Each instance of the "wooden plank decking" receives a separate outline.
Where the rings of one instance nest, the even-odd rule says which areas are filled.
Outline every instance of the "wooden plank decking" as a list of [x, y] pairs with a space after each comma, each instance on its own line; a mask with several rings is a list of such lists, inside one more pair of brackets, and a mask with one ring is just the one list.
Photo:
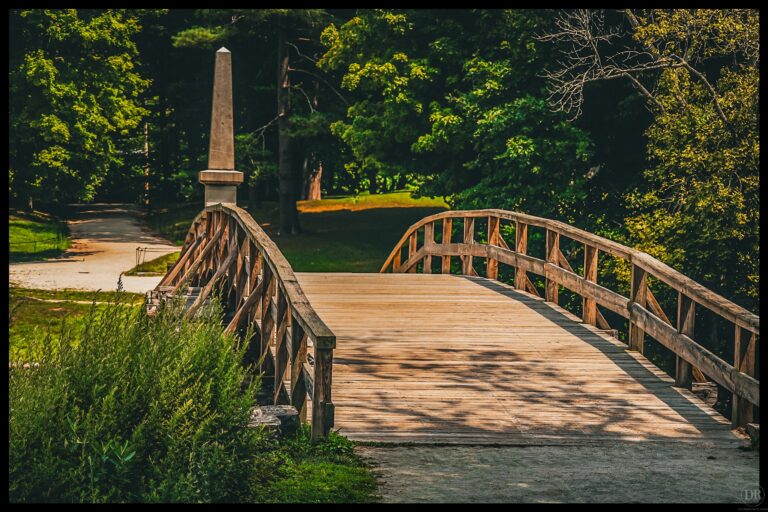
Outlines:
[[686, 390], [672, 387], [674, 380], [621, 342], [603, 334], [557, 306], [497, 282], [482, 278], [431, 274], [298, 273], [299, 282], [315, 310], [337, 336], [333, 365], [333, 401], [336, 407], [334, 428], [355, 440], [392, 442], [534, 444], [583, 444], [618, 440], [692, 442], [725, 445], [743, 444], [743, 437], [730, 430], [730, 422]]

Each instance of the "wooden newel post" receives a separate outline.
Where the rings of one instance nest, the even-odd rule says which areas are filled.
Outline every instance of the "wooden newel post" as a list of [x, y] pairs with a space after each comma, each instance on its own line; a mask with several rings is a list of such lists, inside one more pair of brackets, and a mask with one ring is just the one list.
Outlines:
[[[560, 236], [557, 232], [547, 229], [546, 234], [546, 261], [558, 267], [560, 249], [559, 248], [559, 240]], [[545, 300], [549, 302], [558, 303], [558, 282], [548, 277], [546, 277], [546, 289]]]
[[[633, 263], [632, 265], [631, 278], [630, 305], [636, 303], [645, 308], [647, 304], [647, 272]], [[630, 318], [629, 327], [629, 348], [637, 351], [643, 354], [644, 342], [644, 331], [637, 326]]]
[[233, 120], [232, 87], [232, 74], [231, 53], [223, 47], [216, 52], [210, 134], [208, 169], [199, 172], [199, 182], [205, 186], [205, 206], [219, 203], [236, 204], [236, 190], [238, 185], [243, 182], [243, 173], [235, 170]]
[[[515, 237], [516, 240], [515, 245], [515, 252], [524, 255], [527, 253], [527, 233], [528, 225], [519, 221], [516, 222]], [[515, 274], [515, 288], [522, 290], [526, 289], [527, 278], [526, 271], [519, 267], [516, 267]]]
[[[451, 243], [452, 231], [452, 218], [444, 218], [443, 223], [442, 240], [441, 242], [443, 245]], [[451, 270], [451, 255], [446, 255], [442, 257], [442, 263], [441, 272], [444, 274], [449, 274]]]
[[[464, 217], [464, 238], [463, 243], [466, 245], [470, 245], [474, 244], [474, 227], [475, 219], [472, 217]], [[468, 253], [461, 257], [462, 259], [462, 275], [473, 275], [473, 256]]]
[[[499, 218], [494, 216], [488, 216], [488, 245], [493, 246], [500, 246], [499, 237]], [[489, 257], [487, 261], [487, 269], [486, 274], [489, 279], [498, 279], [498, 260]]]
[[[744, 329], [740, 326], [736, 324], [735, 331], [735, 343], [734, 366], [737, 370], [750, 376], [755, 378], [756, 370], [756, 334], [750, 331]], [[754, 418], [754, 406], [750, 402], [733, 392], [732, 403], [732, 427], [734, 428], [747, 426], [746, 424], [752, 422]]]
[[331, 349], [323, 349], [316, 346], [315, 352], [314, 385], [312, 403], [313, 408], [312, 413], [312, 430], [311, 435], [313, 443], [322, 437], [326, 437], [334, 423], [334, 407], [331, 394], [333, 353]]
[[[597, 276], [599, 249], [597, 247], [586, 244], [584, 246], [584, 279], [593, 283], [597, 283]], [[595, 326], [597, 325], [597, 304], [595, 300], [583, 297], [583, 313], [582, 318], [584, 323]]]
[[306, 401], [307, 391], [304, 373], [303, 363], [306, 359], [307, 345], [307, 336], [304, 331], [299, 322], [294, 319], [292, 321], [290, 341], [290, 345], [288, 348], [291, 364], [290, 376], [291, 380], [290, 403], [296, 408], [302, 421], [306, 420]]
[[[410, 261], [417, 251], [417, 230], [411, 234], [409, 238], [408, 255], [407, 262]], [[416, 264], [414, 264], [406, 271], [409, 273], [416, 273]]]
[[[695, 311], [695, 302], [689, 297], [679, 291], [678, 299], [677, 329], [679, 333], [683, 334], [693, 339], [694, 335]], [[676, 354], [675, 386], [690, 389], [692, 388], [692, 365]]]
[[430, 222], [425, 225], [424, 238], [424, 248], [427, 253], [424, 258], [423, 273], [427, 274], [431, 273], [432, 259], [431, 251], [433, 250], [434, 240], [434, 223]]

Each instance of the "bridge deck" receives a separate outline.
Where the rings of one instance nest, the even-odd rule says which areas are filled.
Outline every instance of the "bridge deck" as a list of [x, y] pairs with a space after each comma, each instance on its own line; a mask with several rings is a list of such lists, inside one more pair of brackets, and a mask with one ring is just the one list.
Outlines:
[[558, 307], [494, 281], [453, 275], [407, 274], [300, 273], [296, 275], [312, 305], [337, 336], [333, 372], [333, 400], [336, 406], [335, 427], [352, 439], [366, 441], [443, 443], [564, 444], [627, 440], [704, 442], [720, 446], [744, 442], [730, 430], [729, 422], [688, 391], [672, 387], [674, 381], [637, 352], [627, 351], [624, 344], [580, 322], [578, 318]]

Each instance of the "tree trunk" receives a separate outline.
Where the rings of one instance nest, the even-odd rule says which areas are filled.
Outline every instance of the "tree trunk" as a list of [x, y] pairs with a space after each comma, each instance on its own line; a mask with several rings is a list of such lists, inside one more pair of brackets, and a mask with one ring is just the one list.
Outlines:
[[148, 132], [148, 122], [144, 122], [144, 142], [145, 164], [145, 169], [144, 176], [145, 178], [143, 203], [145, 207], [148, 207], [150, 203], [150, 164], [149, 155]]
[[285, 28], [283, 22], [279, 20], [278, 28], [277, 97], [279, 144], [278, 151], [279, 169], [278, 173], [279, 183], [279, 234], [297, 234], [300, 229], [298, 223], [298, 213], [296, 209], [296, 193], [295, 172], [293, 168], [292, 141], [287, 132], [290, 125], [290, 99], [289, 56], [285, 39]]
[[314, 154], [310, 157], [311, 167], [308, 178], [307, 197], [308, 200], [321, 200], [321, 181], [323, 169], [322, 162], [316, 159]]

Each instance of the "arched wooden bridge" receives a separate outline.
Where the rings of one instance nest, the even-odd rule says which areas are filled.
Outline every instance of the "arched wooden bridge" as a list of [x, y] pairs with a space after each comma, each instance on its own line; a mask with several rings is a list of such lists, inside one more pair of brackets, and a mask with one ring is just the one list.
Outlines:
[[[272, 390], [274, 403], [295, 405], [312, 424], [313, 438], [325, 436], [332, 427], [356, 440], [442, 443], [563, 444], [634, 440], [741, 444], [745, 435], [734, 428], [756, 421], [759, 404], [757, 361], [758, 317], [645, 254], [557, 221], [501, 210], [449, 211], [428, 217], [410, 227], [377, 274], [341, 273], [294, 273], [283, 254], [247, 212], [233, 205], [218, 204], [206, 207], [191, 224], [180, 259], [152, 293], [148, 307], [153, 309], [163, 296], [187, 293], [190, 316], [217, 290], [225, 304], [227, 330], [242, 334], [252, 325], [266, 383]], [[705, 308], [733, 325], [735, 336], [733, 360], [725, 361], [693, 340], [696, 308]], [[708, 378], [733, 393], [733, 419], [729, 421], [690, 392], [692, 381]], [[599, 256], [631, 270], [631, 287], [628, 297], [597, 284]], [[643, 356], [646, 337], [672, 350], [677, 358], [675, 375], [670, 377]], [[650, 289], [660, 282], [678, 293], [677, 320], [670, 321]], [[582, 298], [581, 319], [558, 306], [559, 292], [564, 287]], [[628, 321], [628, 345], [618, 340], [600, 308]], [[543, 233], [544, 259], [532, 256], [537, 238], [528, 236], [529, 230]], [[563, 252], [583, 255], [583, 272], [575, 273]], [[534, 283], [544, 278], [543, 298]]]

